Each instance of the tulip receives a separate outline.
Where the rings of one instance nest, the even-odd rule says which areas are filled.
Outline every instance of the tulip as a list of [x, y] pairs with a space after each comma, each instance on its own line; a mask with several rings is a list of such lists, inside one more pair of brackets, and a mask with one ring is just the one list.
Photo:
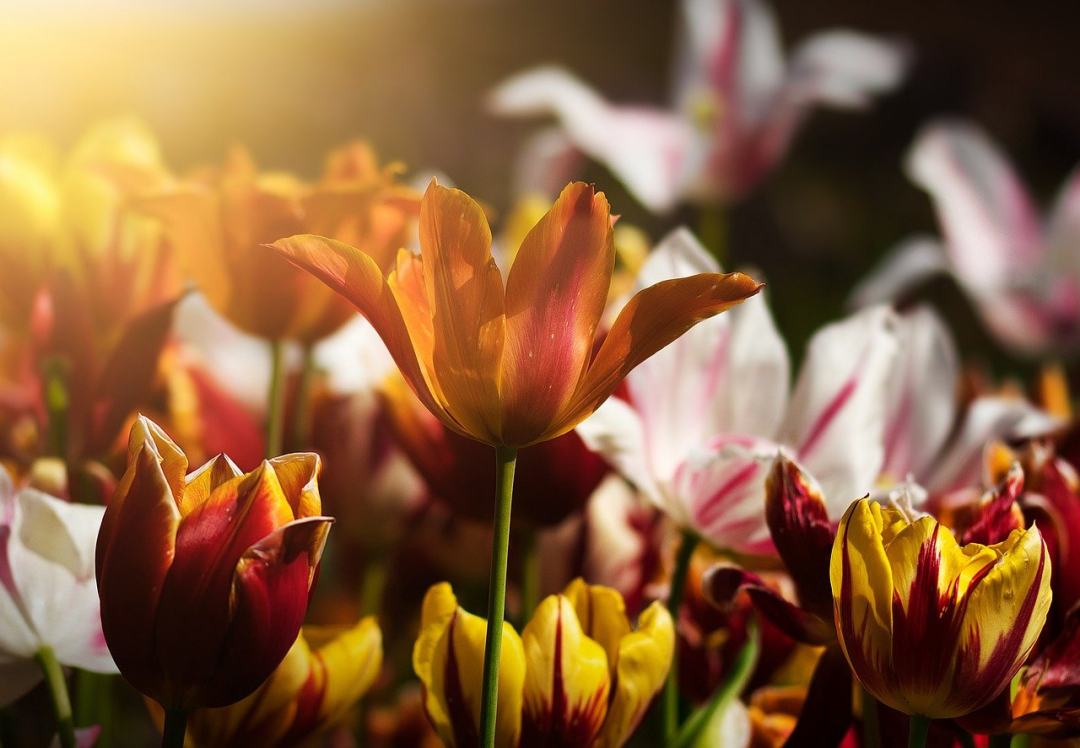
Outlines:
[[449, 429], [490, 445], [520, 447], [551, 439], [570, 430], [606, 399], [627, 372], [701, 320], [718, 313], [754, 294], [761, 286], [743, 274], [703, 273], [643, 289], [628, 303], [594, 354], [594, 343], [614, 263], [609, 206], [604, 195], [581, 183], [570, 184], [521, 245], [505, 282], [491, 255], [491, 234], [481, 207], [461, 191], [441, 187], [433, 181], [421, 201], [420, 257], [402, 251], [388, 276], [367, 253], [343, 243], [312, 235], [296, 236], [273, 243], [278, 251], [348, 298], [375, 326], [416, 395]]
[[987, 546], [976, 543], [959, 546], [951, 530], [926, 515], [917, 518], [900, 509], [862, 500], [853, 504], [840, 522], [829, 565], [837, 635], [845, 656], [862, 685], [878, 700], [912, 717], [912, 728], [925, 730], [926, 720], [961, 717], [987, 704], [1005, 688], [1032, 651], [1042, 629], [1051, 603], [1049, 553], [1037, 528], [1013, 531], [1004, 542]]
[[72, 504], [29, 488], [16, 491], [6, 470], [0, 469], [0, 707], [12, 703], [45, 677], [51, 695], [63, 745], [75, 745], [70, 704], [61, 666], [74, 667], [96, 672], [113, 673], [117, 671], [102, 634], [93, 560], [94, 545], [104, 508]]
[[[614, 262], [610, 209], [603, 194], [580, 182], [566, 187], [552, 208], [523, 240], [505, 279], [491, 256], [491, 232], [480, 206], [462, 192], [441, 187], [433, 180], [422, 199], [420, 211], [420, 257], [402, 250], [389, 276], [366, 251], [321, 236], [295, 236], [273, 244], [281, 253], [351, 300], [378, 331], [406, 380], [424, 405], [452, 431], [496, 447], [495, 545], [492, 557], [488, 620], [503, 620], [514, 466], [518, 448], [549, 440], [568, 432], [601, 404], [630, 370], [703, 319], [719, 313], [754, 294], [761, 286], [745, 275], [709, 273], [674, 279], [643, 289], [627, 303], [598, 347], [594, 338], [607, 300]], [[493, 745], [501, 632], [494, 627], [485, 664], [481, 736], [484, 747]]]
[[[717, 547], [749, 554], [769, 553], [771, 542], [762, 509], [768, 465], [783, 444], [822, 485], [831, 516], [839, 518], [849, 499], [873, 486], [884, 460], [886, 394], [898, 359], [898, 316], [884, 308], [869, 310], [822, 329], [811, 339], [797, 383], [791, 388], [789, 356], [763, 298], [758, 296], [724, 315], [702, 323], [626, 376], [626, 399], [611, 398], [577, 428], [587, 445], [598, 451], [679, 526]], [[691, 272], [715, 271], [718, 265], [690, 232], [681, 228], [660, 242], [639, 274], [638, 285]]]
[[683, 198], [703, 203], [732, 202], [749, 192], [781, 160], [803, 119], [816, 104], [848, 109], [865, 108], [875, 95], [888, 92], [900, 83], [907, 57], [900, 45], [859, 33], [836, 29], [815, 34], [797, 47], [789, 61], [784, 61], [774, 15], [762, 0], [682, 0], [678, 17], [677, 80], [670, 107], [612, 105], [580, 80], [560, 68], [539, 68], [515, 75], [492, 92], [490, 107], [505, 116], [555, 115], [559, 129], [546, 132], [523, 153], [522, 169], [533, 174], [527, 188], [540, 189], [563, 180], [577, 150], [606, 165], [644, 206], [655, 212], [668, 212]]
[[974, 305], [986, 328], [1002, 345], [1019, 354], [1057, 353], [1080, 346], [1080, 277], [1075, 268], [1076, 247], [1080, 245], [1080, 172], [1069, 177], [1046, 218], [1039, 215], [1026, 187], [990, 138], [976, 125], [962, 121], [943, 120], [929, 124], [918, 134], [906, 160], [908, 176], [931, 196], [945, 240], [919, 237], [904, 241], [852, 295], [857, 304], [877, 303], [941, 272], [950, 273]]
[[226, 456], [219, 456], [187, 476], [188, 459], [158, 426], [141, 416], [131, 428], [127, 469], [105, 513], [98, 539], [96, 565], [104, 634], [122, 675], [138, 690], [166, 707], [166, 740], [182, 735], [183, 716], [193, 708], [226, 706], [248, 695], [273, 672], [295, 641], [301, 627], [320, 556], [332, 519], [319, 515], [318, 457], [312, 454], [288, 455], [264, 462], [255, 470], [244, 475]]
[[[641, 614], [636, 631], [626, 617], [621, 596], [610, 588], [587, 585], [579, 579], [571, 583], [562, 594], [549, 596], [540, 605], [520, 636], [505, 622], [506, 656], [502, 661], [496, 745], [500, 748], [541, 745], [620, 746], [627, 742], [663, 682], [673, 655], [674, 630], [671, 618], [657, 602]], [[482, 664], [486, 622], [460, 608], [448, 583], [432, 586], [424, 600], [420, 634], [413, 651], [414, 668], [425, 688], [425, 707], [430, 720], [444, 742], [452, 748], [473, 745], [477, 742], [480, 706], [475, 677]]]
[[273, 674], [252, 694], [227, 707], [200, 710], [194, 713], [188, 724], [188, 745], [200, 748], [237, 745], [296, 746], [311, 740], [339, 725], [368, 690], [379, 673], [382, 659], [382, 637], [377, 621], [370, 616], [349, 627], [330, 627], [306, 626]]

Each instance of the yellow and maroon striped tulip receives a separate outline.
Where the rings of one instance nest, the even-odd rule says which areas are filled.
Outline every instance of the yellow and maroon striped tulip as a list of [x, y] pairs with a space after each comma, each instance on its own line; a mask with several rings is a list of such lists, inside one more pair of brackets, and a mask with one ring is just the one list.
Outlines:
[[244, 475], [227, 456], [219, 456], [187, 475], [188, 459], [162, 430], [143, 416], [132, 427], [128, 448], [128, 467], [105, 513], [97, 542], [96, 567], [104, 636], [122, 674], [138, 690], [168, 708], [185, 709], [230, 705], [252, 692], [273, 672], [295, 641], [304, 618], [319, 559], [332, 519], [322, 516], [317, 483], [319, 460], [315, 454], [288, 455], [264, 462], [256, 470]]
[[306, 626], [276, 670], [256, 691], [240, 701], [227, 707], [196, 710], [188, 721], [186, 745], [190, 748], [211, 748], [242, 745], [289, 746], [302, 745], [340, 724], [378, 676], [382, 661], [382, 635], [375, 617], [367, 617], [350, 627]]
[[853, 504], [842, 519], [832, 551], [830, 572], [838, 638], [851, 667], [866, 689], [880, 701], [906, 714], [937, 718], [960, 717], [984, 706], [1005, 688], [1032, 651], [1043, 626], [1051, 602], [1049, 554], [1038, 529], [1014, 530], [1005, 541], [987, 546], [976, 543], [959, 546], [951, 530], [927, 515], [913, 519], [900, 510], [864, 499]]
[[[500, 672], [498, 722], [495, 745], [501, 748], [559, 745], [587, 748], [618, 748], [628, 740], [667, 676], [674, 650], [674, 627], [669, 613], [657, 602], [640, 615], [636, 631], [630, 625], [621, 596], [615, 590], [574, 580], [560, 595], [552, 595], [543, 600], [519, 637], [509, 624], [504, 624], [504, 649]], [[425, 708], [438, 733], [451, 748], [476, 745], [482, 665], [486, 621], [461, 610], [448, 584], [432, 586], [425, 599], [420, 636], [414, 649], [414, 667], [425, 688]]]
[[274, 248], [346, 297], [374, 324], [403, 374], [424, 405], [453, 430], [487, 444], [518, 447], [548, 440], [569, 431], [598, 407], [631, 369], [699, 322], [753, 295], [761, 286], [746, 275], [707, 273], [671, 280], [643, 289], [627, 303], [598, 347], [596, 339], [611, 280], [615, 258], [609, 207], [605, 196], [583, 183], [570, 184], [523, 240], [504, 279], [491, 254], [491, 232], [481, 207], [465, 193], [431, 183], [420, 204], [420, 256], [400, 250], [394, 267], [385, 269], [365, 250], [318, 236], [301, 235], [274, 242]]

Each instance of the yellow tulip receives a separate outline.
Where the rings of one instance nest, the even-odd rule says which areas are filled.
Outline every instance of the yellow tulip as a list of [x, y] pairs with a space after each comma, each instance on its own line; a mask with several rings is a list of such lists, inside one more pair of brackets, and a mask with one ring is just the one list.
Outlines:
[[[501, 747], [559, 745], [617, 748], [627, 741], [668, 674], [674, 650], [674, 627], [668, 611], [656, 602], [641, 615], [636, 631], [631, 627], [621, 595], [615, 590], [574, 580], [561, 594], [544, 599], [520, 636], [504, 622], [503, 655], [500, 665], [498, 721], [495, 745]], [[433, 726], [448, 746], [459, 748], [477, 744], [482, 668], [486, 621], [461, 610], [448, 583], [432, 586], [425, 599], [420, 634], [413, 653], [414, 667], [425, 688], [425, 708]]]
[[910, 517], [904, 511], [864, 499], [853, 504], [841, 520], [831, 558], [830, 573], [838, 638], [851, 667], [866, 689], [878, 700], [906, 714], [937, 719], [963, 716], [987, 704], [1007, 686], [1031, 651], [1043, 627], [1051, 601], [1049, 553], [1037, 528], [1013, 530], [1005, 541], [989, 546], [973, 543], [960, 547], [951, 530], [928, 516]]
[[186, 745], [190, 748], [208, 748], [238, 745], [298, 745], [340, 724], [370, 687], [379, 673], [382, 661], [382, 636], [376, 619], [368, 616], [351, 627], [330, 627], [306, 626], [280, 665], [258, 690], [235, 704], [220, 708], [195, 710], [189, 718]]

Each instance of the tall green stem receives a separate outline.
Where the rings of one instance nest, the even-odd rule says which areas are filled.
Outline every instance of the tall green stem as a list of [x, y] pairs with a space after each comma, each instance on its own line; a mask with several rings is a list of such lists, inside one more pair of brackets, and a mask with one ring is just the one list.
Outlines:
[[[670, 584], [668, 606], [677, 632], [681, 605], [691, 558], [699, 541], [698, 537], [690, 531], [684, 531], [677, 554]], [[663, 719], [665, 743], [670, 744], [676, 738], [679, 727], [678, 650], [676, 649], [665, 687], [663, 706]], [[678, 640], [676, 635], [676, 645]]]
[[387, 578], [387, 567], [384, 559], [380, 557], [371, 557], [365, 565], [361, 591], [361, 616], [377, 615], [381, 611], [383, 595]]
[[908, 744], [909, 748], [924, 748], [926, 744], [929, 728], [930, 721], [927, 717], [919, 715], [911, 715], [909, 723], [909, 729]]
[[312, 409], [311, 397], [315, 374], [314, 346], [308, 343], [303, 349], [302, 367], [296, 395], [292, 427], [289, 437], [289, 448], [293, 450], [302, 450], [310, 445]]
[[184, 709], [168, 708], [165, 711], [163, 735], [162, 740], [162, 748], [183, 748], [185, 739], [188, 714]]
[[37, 651], [35, 658], [42, 670], [52, 705], [57, 724], [57, 730], [61, 748], [73, 748], [76, 744], [71, 704], [63, 671], [51, 647], [45, 646]]
[[266, 454], [268, 458], [278, 456], [282, 450], [284, 407], [284, 347], [281, 340], [274, 340], [270, 342], [271, 361], [271, 376], [267, 407], [266, 422]]
[[862, 689], [862, 715], [864, 744], [865, 748], [880, 748], [881, 744], [880, 732], [879, 705], [875, 697], [869, 693], [866, 689]]
[[540, 560], [538, 536], [536, 529], [529, 528], [522, 532], [520, 537], [524, 544], [524, 552], [522, 556], [521, 597], [522, 598], [521, 617], [522, 626], [528, 623], [531, 619], [539, 600], [540, 594]]
[[498, 683], [505, 605], [505, 598], [513, 484], [517, 453], [516, 447], [496, 447], [496, 505], [494, 521], [494, 538], [491, 563], [481, 706], [481, 745], [485, 748], [493, 748], [495, 740], [496, 717], [498, 696]]
[[112, 700], [111, 695], [114, 675], [91, 672], [84, 670], [77, 670], [75, 675], [76, 695], [74, 710], [74, 721], [77, 728], [98, 725], [101, 730], [96, 743], [96, 748], [106, 748], [111, 744], [112, 732]]

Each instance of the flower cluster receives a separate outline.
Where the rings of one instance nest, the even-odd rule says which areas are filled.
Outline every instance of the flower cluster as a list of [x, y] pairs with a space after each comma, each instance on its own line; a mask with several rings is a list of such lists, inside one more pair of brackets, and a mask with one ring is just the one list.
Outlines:
[[[555, 119], [524, 148], [516, 193], [472, 197], [444, 176], [419, 178], [360, 139], [332, 148], [313, 178], [261, 166], [239, 145], [218, 164], [174, 169], [150, 127], [133, 118], [100, 121], [64, 152], [39, 134], [0, 133], [0, 615], [0, 739], [13, 745], [161, 744], [165, 746], [436, 745], [465, 748], [673, 746], [958, 745], [1080, 738], [1080, 438], [1063, 357], [1080, 343], [1080, 181], [1072, 175], [1045, 222], [1003, 156], [975, 123], [934, 121], [915, 136], [905, 170], [935, 210], [941, 239], [909, 239], [843, 297], [852, 306], [803, 338], [791, 331], [816, 289], [798, 299], [766, 286], [738, 231], [720, 241], [718, 211], [732, 209], [777, 170], [815, 106], [862, 110], [901, 85], [914, 50], [902, 40], [839, 29], [815, 33], [784, 55], [776, 18], [762, 0], [681, 0], [677, 9], [677, 80], [669, 108], [614, 105], [562, 67], [531, 68], [497, 84], [486, 101], [489, 115]], [[989, 374], [940, 310], [911, 296], [920, 281], [948, 272], [1003, 355], [1022, 354], [1021, 379]], [[594, 185], [574, 173], [587, 157], [608, 170]], [[634, 225], [619, 213], [635, 198], [653, 223]]]

